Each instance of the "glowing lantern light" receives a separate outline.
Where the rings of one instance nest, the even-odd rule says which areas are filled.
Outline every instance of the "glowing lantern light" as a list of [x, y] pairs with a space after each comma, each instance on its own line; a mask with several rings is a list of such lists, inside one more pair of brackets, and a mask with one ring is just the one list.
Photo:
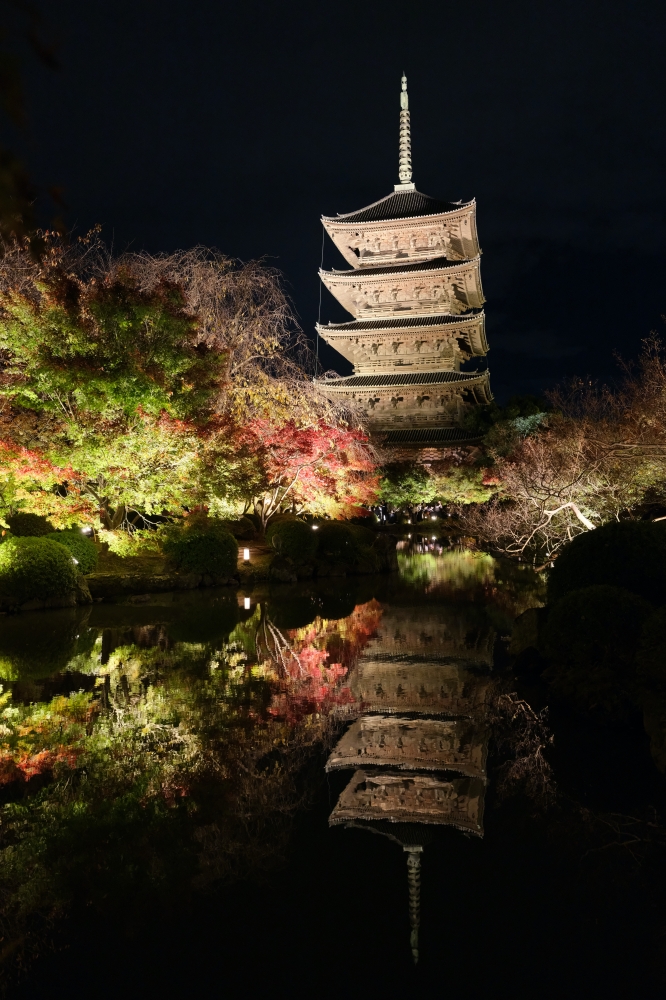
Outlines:
[[250, 560], [250, 549], [248, 548], [244, 548], [243, 551], [243, 561], [245, 562], [249, 562]]
[[244, 610], [250, 610], [251, 608], [251, 598], [249, 597], [245, 597], [244, 600]]
[[318, 530], [318, 525], [312, 525], [312, 530]]

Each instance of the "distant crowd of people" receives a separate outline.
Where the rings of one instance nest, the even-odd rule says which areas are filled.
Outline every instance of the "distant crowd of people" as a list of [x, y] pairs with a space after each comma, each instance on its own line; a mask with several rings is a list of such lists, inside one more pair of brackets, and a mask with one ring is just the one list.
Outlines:
[[429, 503], [415, 506], [405, 511], [396, 511], [385, 504], [370, 508], [380, 522], [388, 524], [395, 523], [412, 523], [417, 524], [428, 520], [439, 519], [450, 516], [445, 506], [440, 503]]

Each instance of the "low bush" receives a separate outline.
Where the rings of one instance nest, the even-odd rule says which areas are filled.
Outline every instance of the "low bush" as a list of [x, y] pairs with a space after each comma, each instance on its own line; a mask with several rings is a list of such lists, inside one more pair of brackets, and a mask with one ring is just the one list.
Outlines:
[[381, 536], [376, 532], [363, 525], [357, 523], [347, 522], [347, 526], [358, 544], [369, 547], [375, 544]]
[[13, 535], [17, 537], [39, 537], [48, 535], [56, 531], [52, 523], [45, 517], [30, 513], [22, 512], [10, 515], [5, 518]]
[[620, 718], [626, 715], [637, 702], [638, 693], [636, 677], [635, 656], [642, 628], [652, 609], [648, 602], [627, 590], [606, 585], [596, 585], [573, 591], [560, 599], [551, 608], [540, 639], [541, 650], [551, 663], [543, 675], [555, 693], [572, 703], [580, 711], [600, 709], [611, 717]]
[[366, 530], [356, 525], [351, 525], [342, 521], [331, 520], [320, 522], [316, 533], [318, 537], [318, 556], [323, 559], [350, 563], [355, 559], [358, 542], [354, 532]]
[[188, 518], [184, 526], [170, 528], [165, 532], [162, 549], [176, 567], [186, 572], [212, 575], [227, 578], [236, 573], [238, 556], [238, 546], [236, 540], [221, 521], [212, 518], [200, 517]]
[[225, 520], [224, 523], [230, 533], [236, 538], [242, 540], [250, 540], [255, 538], [257, 533], [256, 527], [252, 520], [247, 516], [243, 516], [236, 521]]
[[295, 562], [306, 562], [314, 558], [317, 551], [318, 543], [317, 532], [313, 530], [312, 526], [300, 520], [293, 518], [272, 521], [266, 532], [266, 539], [275, 551], [281, 555]]
[[0, 548], [0, 600], [12, 606], [19, 606], [29, 600], [47, 600], [68, 595], [76, 586], [77, 568], [65, 547], [47, 538], [29, 537], [10, 538]]
[[624, 588], [658, 605], [666, 603], [666, 523], [624, 521], [610, 523], [578, 536], [562, 551], [551, 572], [548, 583], [548, 599], [551, 603], [578, 589], [601, 584]]
[[262, 521], [260, 516], [252, 512], [247, 512], [244, 517], [248, 519], [253, 525], [257, 534], [263, 534], [263, 528]]
[[93, 571], [97, 567], [98, 553], [95, 544], [78, 530], [69, 530], [48, 534], [47, 538], [66, 547], [71, 554], [77, 561], [77, 568], [78, 572], [85, 575]]
[[643, 627], [636, 659], [637, 672], [639, 683], [645, 691], [666, 698], [666, 607], [662, 607], [647, 619]]

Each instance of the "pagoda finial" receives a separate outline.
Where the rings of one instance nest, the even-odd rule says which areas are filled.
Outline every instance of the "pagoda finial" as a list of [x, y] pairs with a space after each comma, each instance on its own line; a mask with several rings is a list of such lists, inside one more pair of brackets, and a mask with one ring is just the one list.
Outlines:
[[408, 881], [409, 895], [410, 945], [414, 964], [418, 963], [419, 955], [418, 936], [420, 920], [420, 875], [421, 857], [423, 849], [422, 845], [403, 845], [403, 849], [407, 854]]
[[394, 186], [396, 191], [406, 191], [415, 189], [412, 179], [411, 144], [410, 116], [406, 74], [403, 73], [401, 84], [400, 105], [401, 109], [400, 114], [399, 163], [399, 174], [400, 184]]

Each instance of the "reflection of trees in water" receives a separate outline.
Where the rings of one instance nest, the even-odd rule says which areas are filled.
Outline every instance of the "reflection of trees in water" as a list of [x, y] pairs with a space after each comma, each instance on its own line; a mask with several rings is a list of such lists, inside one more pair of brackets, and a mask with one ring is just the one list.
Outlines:
[[401, 576], [406, 584], [431, 596], [475, 598], [506, 612], [513, 618], [528, 608], [542, 604], [545, 599], [545, 581], [528, 566], [503, 559], [497, 559], [485, 552], [457, 549], [436, 554], [398, 551], [398, 560]]
[[1, 707], [0, 791], [4, 793], [0, 862], [1, 919], [5, 941], [16, 940], [81, 903], [103, 908], [174, 902], [192, 887], [255, 873], [280, 863], [293, 816], [312, 796], [314, 783], [304, 778], [308, 761], [330, 734], [329, 709], [350, 699], [344, 683], [349, 664], [376, 627], [381, 611], [374, 601], [339, 622], [318, 619], [302, 629], [276, 629], [262, 606], [221, 643], [174, 643], [160, 625], [105, 630], [90, 652], [77, 658], [77, 668], [96, 676], [95, 690], [58, 697], [47, 703], [19, 705], [6, 698]]

